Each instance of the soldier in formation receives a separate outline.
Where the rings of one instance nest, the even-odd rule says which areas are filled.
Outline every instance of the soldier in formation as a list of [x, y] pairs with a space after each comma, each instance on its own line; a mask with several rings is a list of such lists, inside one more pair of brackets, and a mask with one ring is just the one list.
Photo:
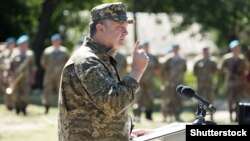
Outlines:
[[67, 48], [61, 45], [61, 38], [60, 34], [57, 33], [53, 35], [52, 34], [51, 39], [52, 45], [45, 48], [44, 52], [42, 53], [41, 60], [41, 65], [45, 71], [44, 77], [43, 80], [43, 84], [42, 103], [45, 108], [45, 114], [48, 114], [49, 110], [50, 107], [52, 102], [51, 103], [52, 95], [54, 94], [58, 95], [59, 89], [60, 78], [63, 67], [67, 61], [69, 57]]
[[[193, 71], [195, 78], [196, 76], [197, 88], [197, 93], [203, 97], [208, 101], [211, 103], [213, 102], [214, 90], [214, 81], [217, 70], [217, 62], [216, 58], [210, 55], [209, 48], [208, 46], [204, 46], [202, 50], [202, 55], [197, 56], [195, 59]], [[213, 120], [213, 114], [211, 113], [210, 119]]]
[[181, 57], [179, 53], [180, 49], [179, 45], [175, 44], [171, 46], [172, 48], [172, 53], [168, 55], [168, 58], [164, 64], [163, 71], [162, 71], [164, 76], [165, 82], [164, 81], [165, 88], [164, 92], [162, 94], [162, 103], [161, 107], [163, 114], [163, 121], [165, 122], [168, 115], [171, 118], [173, 115], [176, 121], [180, 121], [180, 115], [182, 107], [182, 100], [180, 96], [176, 94], [176, 87], [181, 84], [184, 84], [184, 78], [186, 70], [187, 70], [186, 61], [183, 57]]
[[18, 115], [21, 111], [25, 116], [27, 113], [26, 109], [29, 103], [29, 96], [31, 88], [35, 81], [35, 75], [37, 68], [35, 62], [35, 58], [34, 53], [29, 47], [29, 36], [27, 35], [23, 35], [18, 38], [17, 42], [17, 46], [13, 51], [13, 53], [11, 61], [11, 71], [13, 71], [14, 75], [14, 76], [10, 84], [10, 86], [8, 90], [8, 93], [16, 95], [15, 96], [15, 106], [16, 112]]
[[[228, 108], [230, 115], [230, 121], [237, 121], [238, 115], [238, 104], [243, 96], [244, 88], [243, 88], [246, 75], [246, 64], [244, 55], [241, 52], [241, 46], [239, 40], [234, 40], [230, 42], [229, 47], [231, 52], [228, 53], [223, 56], [223, 61], [220, 69], [221, 73], [224, 77], [224, 79], [225, 93], [227, 98], [228, 104]], [[233, 117], [233, 113], [235, 113], [236, 117], [234, 119]]]

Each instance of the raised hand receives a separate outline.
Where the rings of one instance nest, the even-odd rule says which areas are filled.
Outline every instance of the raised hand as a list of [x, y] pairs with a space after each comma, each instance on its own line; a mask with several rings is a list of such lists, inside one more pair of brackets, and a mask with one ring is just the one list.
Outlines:
[[147, 54], [144, 49], [139, 49], [139, 42], [138, 40], [135, 44], [135, 47], [133, 53], [132, 67], [131, 65], [132, 69], [130, 75], [132, 77], [139, 82], [139, 81], [143, 74], [148, 64], [149, 58]]

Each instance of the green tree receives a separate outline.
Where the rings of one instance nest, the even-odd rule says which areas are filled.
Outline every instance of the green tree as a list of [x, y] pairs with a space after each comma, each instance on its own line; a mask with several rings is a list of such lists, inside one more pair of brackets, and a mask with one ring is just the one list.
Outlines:
[[[36, 60], [39, 68], [41, 54], [44, 49], [50, 42], [50, 37], [53, 33], [58, 32], [62, 34], [65, 46], [72, 48], [74, 43], [77, 39], [78, 33], [79, 35], [87, 29], [88, 21], [88, 17], [83, 17], [80, 11], [88, 10], [89, 11], [94, 5], [106, 2], [112, 2], [120, 0], [93, 0], [89, 1], [85, 0], [73, 0], [69, 1], [61, 0], [16, 0], [11, 2], [2, 0], [0, 4], [1, 19], [0, 26], [0, 41], [4, 41], [7, 37], [12, 36], [17, 37], [22, 34], [26, 34], [30, 35], [32, 43], [31, 47], [34, 49], [36, 56]], [[248, 13], [250, 6], [250, 1], [244, 0], [185, 0], [124, 0], [122, 1], [128, 5], [128, 11], [152, 12], [154, 13], [165, 12], [170, 15], [178, 13], [184, 17], [182, 23], [172, 30], [175, 32], [181, 31], [185, 29], [194, 22], [200, 23], [202, 26], [202, 31], [213, 31], [214, 35], [214, 40], [221, 49], [226, 49], [229, 41], [236, 38], [246, 45], [250, 42], [248, 39], [250, 32], [249, 21], [250, 23], [250, 16]], [[40, 67], [37, 78], [39, 83], [37, 87], [41, 87], [42, 71]], [[73, 37], [71, 31], [74, 31]]]
[[[36, 60], [38, 64], [40, 64], [40, 58], [43, 51], [46, 45], [50, 42], [49, 38], [53, 33], [57, 32], [61, 34], [62, 34], [64, 41], [63, 41], [65, 45], [71, 49], [73, 48], [73, 44], [74, 44], [76, 40], [75, 41], [69, 40], [71, 36], [67, 31], [71, 28], [75, 28], [79, 27], [78, 30], [82, 30], [86, 28], [88, 21], [88, 19], [84, 19], [79, 13], [79, 11], [87, 9], [88, 11], [94, 4], [102, 2], [99, 0], [88, 1], [74, 0], [70, 1], [58, 0], [44, 0], [42, 4], [42, 10], [40, 13], [39, 20], [39, 24], [37, 32], [35, 36], [35, 39], [33, 44], [35, 47]], [[42, 86], [42, 82], [43, 72], [42, 68], [38, 65], [39, 70], [38, 68], [37, 78], [36, 76], [37, 83], [35, 87], [40, 87]], [[74, 36], [78, 39], [80, 36], [79, 34], [79, 37]]]
[[[61, 0], [16, 0], [11, 2], [7, 1], [0, 1], [1, 22], [0, 23], [0, 41], [4, 41], [7, 37], [12, 36], [17, 37], [23, 34], [28, 34], [31, 38], [31, 48], [35, 51], [36, 59], [37, 64], [39, 69], [38, 68], [36, 87], [42, 87], [42, 81], [43, 71], [40, 66], [40, 57], [45, 47], [50, 44], [50, 37], [53, 33], [58, 32], [63, 35], [63, 42], [69, 49], [73, 47], [74, 41], [71, 34], [69, 34], [69, 29], [75, 28], [79, 30], [78, 35], [85, 30], [88, 24], [88, 17], [84, 18], [80, 13], [85, 10], [89, 11], [94, 5], [99, 4], [107, 0], [95, 0], [89, 1], [85, 0], [73, 0], [69, 1]], [[78, 38], [76, 34], [74, 38]]]
[[[220, 48], [224, 49], [228, 47], [228, 42], [234, 39], [240, 39], [242, 43], [246, 44], [250, 43], [248, 39], [250, 32], [250, 27], [248, 26], [250, 22], [250, 16], [248, 12], [250, 8], [250, 1], [242, 0], [212, 0], [214, 1], [208, 0], [153, 0], [155, 1], [149, 0], [129, 0], [129, 5], [131, 9], [135, 7], [136, 11], [145, 12], [151, 12], [155, 13], [164, 12], [168, 13], [170, 15], [178, 13], [183, 16], [183, 20], [181, 24], [177, 27], [173, 28], [173, 32], [178, 32], [184, 30], [194, 22], [200, 23], [202, 27], [201, 32], [206, 31], [212, 31], [216, 34], [214, 40]], [[134, 3], [137, 6], [133, 6]]]
[[1, 22], [0, 23], [0, 41], [5, 41], [5, 39], [11, 36], [16, 37], [16, 38], [22, 34], [34, 35], [37, 29], [36, 28], [38, 24], [38, 21], [33, 17], [38, 17], [38, 16], [40, 12], [40, 6], [42, 2], [42, 0], [16, 0], [11, 2], [2, 0], [0, 3]]

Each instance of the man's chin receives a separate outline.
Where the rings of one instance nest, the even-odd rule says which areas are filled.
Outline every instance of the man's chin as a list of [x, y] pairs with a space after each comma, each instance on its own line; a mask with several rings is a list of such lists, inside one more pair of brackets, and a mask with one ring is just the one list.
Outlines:
[[121, 42], [117, 44], [116, 47], [118, 49], [123, 47], [124, 46], [124, 42]]
[[115, 49], [119, 50], [120, 49], [124, 46], [119, 45], [118, 47], [118, 45], [114, 47], [116, 48]]

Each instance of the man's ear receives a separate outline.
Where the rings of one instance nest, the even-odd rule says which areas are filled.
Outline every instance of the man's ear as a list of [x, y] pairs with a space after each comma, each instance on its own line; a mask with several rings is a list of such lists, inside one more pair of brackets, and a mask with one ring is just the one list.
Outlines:
[[103, 25], [98, 23], [96, 26], [96, 30], [102, 32], [103, 32]]

